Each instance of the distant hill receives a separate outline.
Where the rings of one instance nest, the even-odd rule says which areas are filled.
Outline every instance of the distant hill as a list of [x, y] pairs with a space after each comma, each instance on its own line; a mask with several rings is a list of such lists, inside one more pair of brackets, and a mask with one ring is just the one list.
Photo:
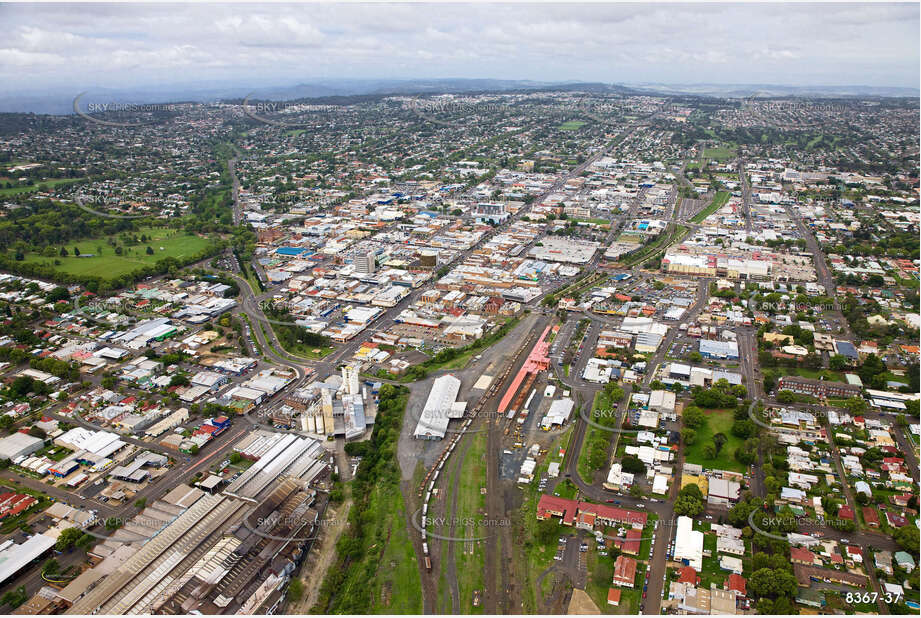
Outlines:
[[[400, 80], [386, 79], [323, 79], [306, 81], [298, 84], [254, 87], [243, 85], [213, 82], [177, 83], [154, 87], [114, 89], [86, 87], [87, 93], [83, 101], [146, 104], [188, 101], [199, 102], [239, 100], [249, 96], [255, 100], [293, 100], [356, 96], [369, 96], [452, 93], [471, 93], [530, 91], [578, 91], [627, 95], [693, 96], [733, 98], [762, 97], [919, 97], [919, 89], [892, 87], [853, 86], [831, 86], [807, 87], [757, 84], [737, 85], [715, 84], [658, 84], [654, 83], [610, 84], [595, 82], [564, 82], [488, 79], [459, 79], [445, 78]], [[44, 91], [0, 96], [0, 112], [13, 112], [64, 115], [73, 114], [73, 100], [80, 92]]]
[[691, 95], [732, 98], [816, 97], [823, 98], [852, 97], [918, 97], [921, 93], [917, 88], [850, 85], [830, 86], [791, 86], [771, 84], [672, 84], [639, 83], [626, 86], [658, 94]]

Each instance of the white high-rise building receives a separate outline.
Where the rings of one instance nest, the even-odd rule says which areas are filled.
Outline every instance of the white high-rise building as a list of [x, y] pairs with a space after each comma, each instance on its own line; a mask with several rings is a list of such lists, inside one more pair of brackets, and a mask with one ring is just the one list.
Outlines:
[[355, 266], [355, 272], [363, 274], [370, 274], [375, 272], [376, 268], [376, 260], [374, 252], [367, 252], [365, 253], [361, 253], [357, 255], [354, 262]]

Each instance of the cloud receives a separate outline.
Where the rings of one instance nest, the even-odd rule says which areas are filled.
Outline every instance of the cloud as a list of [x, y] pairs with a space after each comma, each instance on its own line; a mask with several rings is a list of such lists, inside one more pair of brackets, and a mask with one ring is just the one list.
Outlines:
[[315, 4], [63, 5], [0, 4], [0, 15], [8, 35], [0, 47], [0, 76], [8, 89], [24, 89], [43, 84], [77, 83], [92, 78], [116, 86], [128, 80], [161, 79], [171, 71], [181, 72], [183, 81], [215, 78], [249, 80], [254, 77], [286, 84], [316, 77], [364, 78], [385, 77], [488, 77], [547, 80], [652, 81], [820, 84], [919, 85], [919, 7], [915, 4], [633, 4], [610, 5], [508, 4]]

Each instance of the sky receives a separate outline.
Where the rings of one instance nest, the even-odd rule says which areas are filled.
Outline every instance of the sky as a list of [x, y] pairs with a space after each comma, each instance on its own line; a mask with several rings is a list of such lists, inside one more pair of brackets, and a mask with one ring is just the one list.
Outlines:
[[667, 83], [774, 84], [808, 86], [851, 85], [919, 87], [919, 4], [662, 4], [642, 3], [570, 5], [552, 4], [196, 4], [1, 4], [0, 77], [7, 94], [65, 89], [118, 88], [187, 83], [292, 85], [318, 79], [488, 78], [619, 83]]

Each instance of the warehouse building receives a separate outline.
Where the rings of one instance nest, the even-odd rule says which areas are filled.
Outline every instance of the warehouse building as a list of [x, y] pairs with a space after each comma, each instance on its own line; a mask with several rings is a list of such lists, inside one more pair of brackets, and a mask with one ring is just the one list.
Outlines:
[[96, 458], [109, 458], [127, 444], [120, 440], [117, 434], [105, 431], [95, 431], [80, 427], [76, 427], [54, 439], [54, 444], [68, 448], [76, 452], [82, 451]]
[[738, 344], [734, 341], [728, 341], [701, 339], [699, 342], [699, 353], [705, 358], [709, 359], [732, 360], [739, 360]]
[[[234, 483], [241, 495], [211, 494], [182, 484], [149, 507], [93, 550], [100, 549], [102, 562], [82, 574], [61, 592], [60, 599], [70, 605], [67, 614], [198, 614], [270, 614], [284, 590], [284, 586], [302, 559], [319, 523], [318, 492], [309, 485], [313, 477], [306, 473], [314, 446], [323, 451], [318, 441], [283, 435], [261, 459], [267, 465], [253, 473], [256, 464]], [[320, 471], [329, 471], [325, 461]]]
[[450, 419], [462, 418], [466, 408], [466, 402], [458, 402], [457, 397], [461, 384], [460, 380], [449, 374], [435, 379], [414, 431], [414, 438], [419, 439], [439, 440], [444, 438]]
[[11, 461], [28, 456], [44, 447], [44, 440], [25, 433], [17, 432], [0, 439], [0, 459], [6, 459]]
[[574, 401], [569, 398], [564, 398], [553, 401], [547, 413], [541, 422], [541, 428], [545, 430], [550, 430], [560, 426], [568, 421], [574, 407]]
[[0, 543], [0, 586], [18, 574], [35, 560], [50, 554], [57, 539], [41, 534], [37, 534], [18, 544], [11, 539]]
[[693, 530], [693, 521], [690, 517], [684, 516], [680, 516], [677, 522], [677, 526], [675, 538], [674, 560], [686, 566], [691, 566], [699, 573], [702, 569], [703, 548], [704, 536], [702, 532]]

